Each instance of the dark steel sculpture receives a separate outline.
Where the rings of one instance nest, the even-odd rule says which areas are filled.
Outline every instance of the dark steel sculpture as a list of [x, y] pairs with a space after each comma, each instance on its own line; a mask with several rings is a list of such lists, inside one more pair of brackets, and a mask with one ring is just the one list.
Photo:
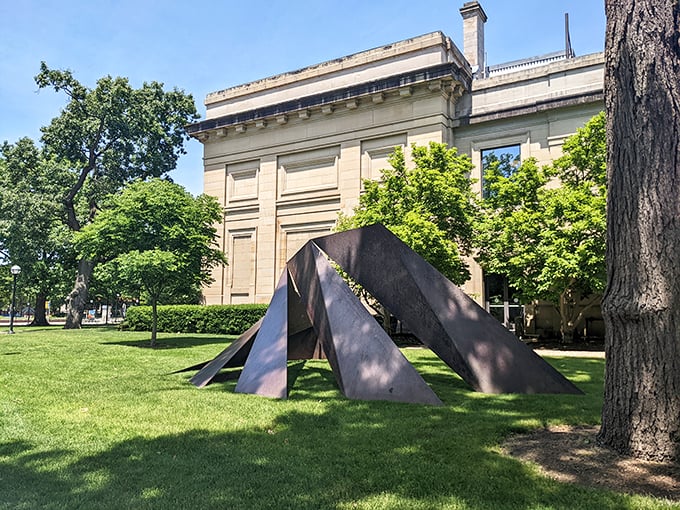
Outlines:
[[583, 393], [509, 331], [498, 321], [382, 225], [377, 224], [315, 239], [314, 243], [369, 292], [425, 344], [477, 391], [489, 393]]
[[241, 393], [248, 393], [277, 398], [285, 398], [287, 394], [287, 355], [288, 333], [288, 272], [284, 269], [267, 311], [264, 317], [236, 387], [235, 391]]
[[200, 388], [208, 384], [218, 373], [221, 369], [225, 368], [242, 367], [245, 363], [252, 347], [255, 337], [259, 331], [263, 319], [260, 319], [250, 328], [211, 361], [190, 367], [184, 370], [196, 369], [201, 368], [201, 370], [190, 379], [191, 383]]
[[296, 290], [294, 285], [288, 285], [288, 360], [294, 360], [317, 359], [325, 359], [326, 357], [320, 341], [313, 328], [306, 310], [306, 306], [301, 297]]
[[416, 372], [326, 259], [324, 253], [385, 306], [475, 390], [490, 393], [583, 393], [423, 259], [380, 224], [317, 238], [305, 244], [288, 263], [280, 279], [265, 317], [200, 370], [190, 381], [198, 387], [205, 385], [224, 367], [244, 366], [235, 391], [279, 398], [287, 397], [287, 360], [327, 357], [340, 389], [347, 398], [440, 404], [440, 400]]
[[349, 398], [363, 400], [387, 400], [416, 403], [442, 404], [438, 398], [345, 283], [314, 243], [310, 241], [291, 260], [288, 265], [290, 273], [300, 292], [302, 300], [307, 303], [307, 312], [323, 347], [341, 392]]

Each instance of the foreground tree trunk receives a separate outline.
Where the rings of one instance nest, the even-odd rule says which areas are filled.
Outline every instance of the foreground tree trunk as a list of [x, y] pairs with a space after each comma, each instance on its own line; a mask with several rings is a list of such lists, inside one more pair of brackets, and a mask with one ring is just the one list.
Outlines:
[[608, 149], [608, 201], [607, 252], [608, 282], [603, 303], [603, 312], [606, 328], [606, 375], [600, 442], [624, 453], [655, 460], [680, 460], [680, 47], [678, 43], [680, 14], [677, 0], [606, 0], [607, 25], [605, 77]]
[[78, 270], [74, 287], [67, 298], [67, 314], [64, 329], [79, 329], [82, 324], [83, 314], [88, 297], [88, 286], [90, 277], [94, 267], [94, 262], [84, 259], [79, 261]]

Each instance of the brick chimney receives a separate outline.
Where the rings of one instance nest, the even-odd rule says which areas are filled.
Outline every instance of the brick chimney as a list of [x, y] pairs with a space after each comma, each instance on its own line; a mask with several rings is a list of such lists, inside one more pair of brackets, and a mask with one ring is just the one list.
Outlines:
[[463, 19], [463, 43], [464, 55], [471, 66], [475, 76], [484, 76], [486, 64], [485, 59], [484, 34], [484, 24], [487, 20], [487, 16], [477, 0], [466, 2], [460, 10], [461, 15]]

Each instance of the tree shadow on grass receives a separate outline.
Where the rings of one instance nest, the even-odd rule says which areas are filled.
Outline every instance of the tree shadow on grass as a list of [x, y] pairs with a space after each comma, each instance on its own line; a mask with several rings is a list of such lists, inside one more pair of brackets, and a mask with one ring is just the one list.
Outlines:
[[[236, 338], [235, 336], [226, 336], [222, 337], [212, 336], [189, 336], [184, 334], [176, 336], [159, 335], [156, 342], [155, 349], [181, 349], [190, 348], [203, 345], [209, 345], [218, 344], [226, 346]], [[100, 343], [103, 345], [118, 345], [127, 347], [146, 348], [150, 348], [150, 339], [142, 339], [138, 340], [126, 340], [106, 341]]]
[[[636, 501], [623, 495], [562, 484], [537, 476], [534, 469], [497, 452], [497, 426], [486, 428], [483, 421], [484, 413], [459, 412], [450, 406], [439, 407], [379, 402], [362, 402], [328, 398], [319, 412], [281, 406], [268, 423], [222, 432], [193, 429], [179, 434], [154, 437], [137, 437], [122, 441], [101, 452], [78, 458], [66, 450], [39, 451], [20, 441], [0, 445], [0, 479], [3, 483], [0, 508], [90, 508], [113, 509], [129, 508], [330, 509], [355, 508], [448, 508], [475, 509], [502, 508], [546, 508], [559, 509], [590, 508], [619, 509], [636, 508]], [[312, 372], [303, 377], [317, 381], [318, 388], [329, 390], [325, 376]], [[49, 469], [51, 461], [58, 461], [59, 469]], [[251, 402], [258, 397], [242, 396]], [[224, 416], [225, 423], [236, 417]], [[293, 398], [308, 398], [297, 393]]]

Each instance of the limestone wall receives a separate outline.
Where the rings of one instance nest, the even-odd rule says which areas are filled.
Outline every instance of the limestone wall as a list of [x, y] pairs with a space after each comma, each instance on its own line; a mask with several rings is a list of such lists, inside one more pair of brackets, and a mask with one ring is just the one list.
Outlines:
[[215, 271], [216, 282], [203, 292], [208, 303], [268, 302], [285, 261], [307, 240], [332, 230], [339, 212], [350, 213], [358, 203], [363, 179], [379, 179], [381, 169], [387, 167], [387, 158], [396, 145], [404, 147], [407, 154], [412, 143], [421, 144], [431, 141], [450, 142], [450, 119], [445, 112], [452, 111], [452, 95], [444, 89], [424, 85], [409, 89], [408, 96], [398, 91], [375, 98], [365, 98], [349, 105], [338, 105], [331, 113], [313, 110], [302, 115], [289, 116], [285, 123], [272, 122], [260, 127], [253, 125], [240, 132], [229, 130], [225, 135], [211, 134], [205, 142], [204, 191], [218, 198], [226, 213], [221, 235], [222, 247], [228, 255], [229, 267]]

